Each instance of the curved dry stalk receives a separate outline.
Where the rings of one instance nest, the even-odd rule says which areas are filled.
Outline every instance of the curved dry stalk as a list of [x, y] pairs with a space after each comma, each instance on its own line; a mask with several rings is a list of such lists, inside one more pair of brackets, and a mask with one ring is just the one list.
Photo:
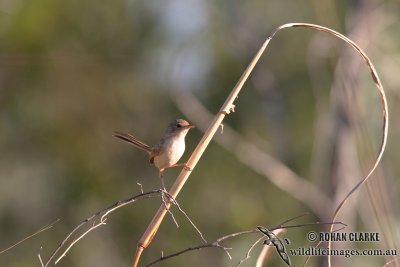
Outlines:
[[[369, 69], [373, 80], [378, 90], [381, 97], [383, 114], [383, 133], [380, 147], [375, 162], [370, 170], [367, 175], [356, 184], [348, 193], [345, 197], [340, 203], [336, 209], [333, 216], [333, 222], [338, 217], [339, 213], [344, 205], [348, 200], [353, 193], [369, 179], [376, 169], [383, 155], [386, 146], [388, 130], [388, 106], [387, 101], [383, 87], [378, 75], [371, 61], [362, 49], [355, 43], [351, 40], [345, 36], [335, 31], [328, 28], [311, 24], [296, 23], [292, 24], [287, 24], [280, 27], [286, 28], [289, 27], [299, 27], [310, 28], [329, 33], [330, 34], [344, 41], [348, 44], [354, 49], [355, 49], [365, 62]], [[328, 254], [328, 266], [331, 266], [331, 258]], [[329, 242], [328, 247], [330, 250], [331, 246], [331, 242]], [[333, 227], [331, 225], [330, 232], [333, 232]]]
[[[375, 161], [375, 153], [369, 140], [372, 140], [368, 130], [364, 125], [355, 124], [355, 130], [352, 123], [368, 119], [367, 111], [363, 108], [367, 105], [356, 98], [357, 104], [353, 101], [347, 103], [340, 95], [345, 92], [354, 97], [357, 89], [359, 89], [360, 84], [357, 78], [364, 69], [364, 61], [359, 59], [359, 55], [351, 49], [346, 49], [341, 52], [335, 67], [331, 91], [340, 94], [333, 97], [335, 103], [350, 121], [352, 127], [346, 131], [354, 131], [355, 137], [368, 141], [363, 146], [367, 149], [362, 152], [365, 158], [371, 158]], [[354, 220], [357, 212], [361, 215], [361, 220], [368, 229], [380, 228], [382, 239], [378, 246], [383, 248], [390, 247], [396, 247], [397, 238], [396, 233], [396, 225], [393, 219], [396, 213], [392, 205], [398, 201], [389, 198], [395, 196], [388, 193], [386, 177], [384, 178], [381, 170], [377, 169], [374, 173], [374, 178], [369, 180], [365, 185], [367, 190], [370, 206], [364, 205], [366, 201], [356, 201], [347, 204], [346, 209], [341, 212], [340, 217]], [[370, 40], [375, 40], [378, 32], [382, 30], [380, 23], [376, 23], [382, 12], [381, 7], [373, 10], [364, 7], [354, 12], [356, 19], [352, 19], [351, 31], [347, 35], [365, 49], [371, 45]], [[323, 64], [324, 60], [328, 60], [327, 50], [331, 50], [332, 43], [328, 42], [334, 40], [331, 38], [327, 39], [325, 35], [316, 35], [309, 50], [309, 66], [314, 88], [320, 88], [327, 80], [321, 79], [324, 75], [322, 67], [327, 68]], [[348, 192], [364, 175], [357, 165], [357, 172], [349, 168], [348, 164], [355, 164], [354, 161], [345, 160], [350, 156], [347, 152], [338, 157], [337, 167], [343, 166], [342, 174], [335, 173], [336, 178], [340, 180], [339, 187], [343, 190], [336, 190], [334, 199], [339, 203]], [[317, 124], [326, 135], [334, 127], [332, 122], [333, 116], [322, 116]], [[320, 135], [315, 136], [320, 140], [315, 147], [320, 152], [326, 153], [326, 147], [322, 144], [329, 144], [326, 139], [322, 141]], [[341, 265], [342, 258], [332, 258], [332, 266]], [[349, 149], [348, 145], [343, 144], [341, 148], [335, 148], [335, 153]], [[323, 170], [325, 166], [318, 160], [317, 166], [319, 170]], [[319, 153], [315, 158], [320, 159], [323, 154]], [[326, 103], [323, 107], [320, 102], [320, 106], [326, 111]], [[314, 90], [317, 95], [320, 90]], [[340, 142], [334, 142], [337, 147]], [[324, 44], [320, 40], [325, 40]], [[363, 133], [359, 137], [358, 133]], [[347, 184], [344, 189], [343, 184]], [[342, 244], [337, 244], [342, 248]], [[324, 47], [322, 52], [320, 48]]]
[[400, 257], [396, 257], [392, 259], [384, 264], [382, 267], [389, 266], [391, 264], [395, 263], [400, 260]]
[[[345, 36], [335, 31], [328, 28], [316, 25], [311, 24], [299, 23], [292, 23], [290, 24], [286, 24], [280, 27], [282, 28], [295, 27], [299, 27], [310, 28], [325, 32], [330, 34], [344, 41], [357, 51], [364, 61], [369, 69], [370, 73], [375, 84], [381, 97], [383, 116], [383, 133], [379, 150], [374, 163], [372, 167], [366, 176], [359, 181], [348, 193], [345, 197], [340, 203], [337, 207], [334, 213], [332, 220], [336, 220], [342, 208], [348, 200], [353, 193], [359, 188], [369, 179], [376, 169], [383, 155], [386, 145], [387, 141], [388, 129], [388, 106], [387, 101], [383, 87], [378, 75], [370, 59], [360, 47], [355, 43], [351, 40]], [[328, 266], [331, 266], [331, 258], [328, 254]], [[328, 248], [331, 249], [331, 240], [328, 243]], [[333, 230], [333, 226], [331, 226], [330, 231], [331, 233]]]

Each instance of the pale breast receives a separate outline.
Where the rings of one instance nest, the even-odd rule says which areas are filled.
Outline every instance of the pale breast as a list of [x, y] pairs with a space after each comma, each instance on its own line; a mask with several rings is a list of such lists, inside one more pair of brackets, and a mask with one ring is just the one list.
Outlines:
[[162, 148], [163, 153], [161, 153], [158, 155], [154, 157], [154, 165], [158, 168], [160, 169], [169, 167], [177, 163], [182, 156], [184, 152], [185, 148], [185, 145], [184, 138], [170, 138], [165, 142], [163, 143]]

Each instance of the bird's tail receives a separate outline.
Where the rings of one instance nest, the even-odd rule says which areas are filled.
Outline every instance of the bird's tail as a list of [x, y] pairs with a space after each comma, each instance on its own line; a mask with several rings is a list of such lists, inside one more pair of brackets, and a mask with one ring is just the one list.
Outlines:
[[132, 145], [149, 153], [151, 153], [151, 148], [146, 144], [135, 137], [129, 134], [116, 131], [114, 131], [113, 134], [113, 136], [118, 138]]

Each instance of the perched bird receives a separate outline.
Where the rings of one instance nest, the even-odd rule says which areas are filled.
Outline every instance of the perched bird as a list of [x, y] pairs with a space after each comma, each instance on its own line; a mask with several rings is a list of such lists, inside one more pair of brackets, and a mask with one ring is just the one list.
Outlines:
[[195, 127], [183, 119], [177, 119], [170, 122], [158, 144], [153, 147], [149, 146], [135, 137], [129, 134], [116, 131], [112, 135], [148, 153], [149, 155], [149, 162], [159, 169], [159, 174], [162, 184], [164, 190], [165, 188], [163, 178], [163, 172], [165, 168], [180, 167], [187, 167], [185, 163], [181, 164], [177, 163], [182, 156], [185, 150], [185, 137], [190, 129]]

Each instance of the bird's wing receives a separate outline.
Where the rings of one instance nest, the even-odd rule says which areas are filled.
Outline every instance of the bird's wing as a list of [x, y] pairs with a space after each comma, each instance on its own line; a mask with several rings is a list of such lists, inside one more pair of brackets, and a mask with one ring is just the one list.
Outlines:
[[155, 148], [151, 150], [150, 155], [149, 162], [152, 164], [154, 164], [154, 158], [157, 156], [161, 155], [163, 152], [161, 148], [157, 146]]

